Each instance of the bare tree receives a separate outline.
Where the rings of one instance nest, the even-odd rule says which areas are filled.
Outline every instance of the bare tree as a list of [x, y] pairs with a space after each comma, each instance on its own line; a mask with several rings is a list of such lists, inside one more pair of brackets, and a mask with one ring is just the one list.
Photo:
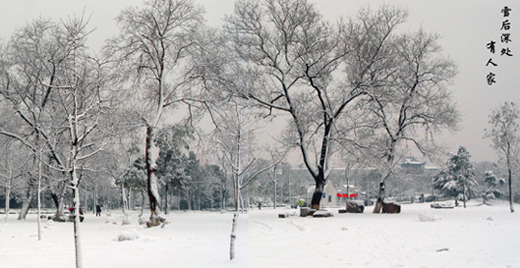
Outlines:
[[340, 152], [341, 162], [344, 163], [344, 174], [347, 190], [347, 198], [351, 200], [350, 191], [350, 187], [354, 182], [349, 179], [353, 178], [355, 173], [363, 167], [369, 166], [367, 159], [365, 159], [363, 154], [361, 154], [359, 148], [347, 143], [345, 147], [342, 148]]
[[270, 159], [269, 161], [272, 163], [272, 172], [270, 171], [268, 172], [268, 176], [271, 181], [272, 183], [273, 181], [273, 209], [276, 209], [277, 191], [277, 185], [278, 181], [277, 176], [282, 174], [284, 169], [280, 167], [285, 159], [286, 159], [287, 154], [287, 150], [283, 151], [281, 151], [275, 148], [266, 148], [267, 152], [269, 153]]
[[[335, 49], [344, 47], [339, 40], [339, 32], [323, 21], [313, 6], [304, 0], [292, 1], [271, 1], [238, 1], [235, 5], [234, 15], [227, 17], [227, 30], [241, 59], [252, 64], [250, 71], [257, 69], [264, 74], [258, 73], [248, 88], [239, 88], [239, 93], [244, 97], [255, 101], [261, 106], [268, 108], [270, 112], [280, 112], [288, 114], [291, 118], [291, 128], [297, 133], [293, 142], [301, 151], [305, 165], [315, 180], [316, 188], [312, 202], [313, 207], [319, 207], [319, 203], [327, 175], [330, 154], [332, 127], [337, 117], [352, 98], [349, 93], [342, 107], [332, 106], [326, 93], [326, 89], [331, 83], [331, 74], [339, 64], [344, 52]], [[316, 140], [321, 143], [320, 149], [315, 156], [316, 164], [313, 164], [311, 148]]]
[[231, 174], [233, 183], [235, 206], [235, 211], [240, 211], [242, 199], [241, 191], [257, 178], [260, 174], [275, 166], [273, 165], [263, 166], [259, 165], [254, 147], [254, 117], [250, 111], [251, 107], [247, 106], [247, 101], [236, 99], [230, 101], [227, 105], [219, 107], [221, 109], [213, 109], [214, 121], [216, 125], [212, 139], [215, 144], [215, 151], [220, 154], [225, 161], [225, 170], [229, 170]]
[[213, 157], [215, 157], [217, 162], [216, 166], [218, 169], [221, 176], [219, 176], [218, 181], [215, 183], [217, 184], [220, 191], [220, 197], [221, 205], [220, 203], [221, 210], [225, 210], [227, 205], [226, 202], [226, 198], [227, 200], [229, 186], [228, 185], [230, 176], [229, 173], [229, 167], [227, 163], [227, 159], [225, 158], [224, 154], [220, 153], [214, 153], [215, 149], [216, 148], [210, 148]]
[[82, 267], [82, 261], [79, 228], [81, 207], [80, 202], [79, 187], [82, 177], [82, 172], [89, 169], [87, 160], [101, 151], [108, 142], [108, 138], [111, 134], [111, 127], [115, 126], [108, 118], [108, 112], [114, 103], [112, 92], [106, 87], [106, 66], [87, 55], [85, 51], [85, 43], [88, 33], [86, 29], [88, 21], [83, 17], [73, 17], [63, 25], [71, 53], [66, 62], [67, 67], [64, 71], [58, 85], [56, 85], [58, 102], [61, 107], [63, 122], [65, 121], [63, 137], [69, 150], [62, 154], [67, 161], [58, 168], [70, 174], [68, 184], [73, 193], [74, 201], [74, 230], [76, 253], [76, 267]]
[[21, 148], [20, 144], [10, 139], [1, 139], [0, 168], [0, 181], [5, 190], [5, 204], [4, 208], [5, 220], [7, 224], [10, 208], [10, 200], [13, 189], [20, 187], [22, 178], [25, 177], [27, 167], [26, 162], [30, 155]]
[[[113, 131], [113, 135], [107, 147], [101, 154], [97, 154], [95, 160], [96, 168], [95, 166], [96, 173], [101, 173], [97, 176], [107, 177], [109, 181], [118, 186], [120, 191], [122, 212], [126, 214], [126, 210], [131, 209], [130, 204], [129, 195], [132, 190], [131, 183], [126, 182], [127, 178], [132, 177], [129, 173], [133, 172], [132, 167], [136, 160], [140, 157], [141, 153], [138, 147], [138, 140], [142, 139], [142, 135], [136, 131], [138, 127], [134, 123], [129, 121], [125, 116], [117, 111], [111, 111], [113, 115], [115, 112], [114, 120], [118, 120], [117, 127]], [[121, 105], [125, 105], [124, 100]]]
[[123, 72], [120, 78], [123, 84], [130, 81], [135, 89], [127, 96], [142, 103], [142, 107], [137, 107], [139, 117], [146, 127], [146, 144], [145, 157], [147, 170], [148, 190], [151, 211], [150, 220], [150, 226], [157, 226], [160, 222], [158, 211], [160, 199], [156, 177], [158, 150], [154, 143], [155, 132], [164, 113], [164, 109], [172, 106], [180, 101], [181, 90], [186, 81], [178, 74], [182, 72], [182, 60], [189, 54], [189, 50], [195, 45], [194, 35], [202, 20], [202, 10], [191, 0], [154, 0], [145, 2], [144, 8], [127, 8], [119, 16], [117, 20], [121, 28], [119, 36], [111, 41], [107, 48], [108, 52]]
[[[400, 162], [399, 151], [403, 151], [406, 144], [410, 144], [424, 154], [430, 156], [439, 150], [434, 141], [435, 134], [444, 128], [455, 131], [460, 117], [448, 87], [456, 73], [456, 66], [451, 60], [444, 58], [439, 54], [441, 49], [437, 42], [439, 36], [435, 34], [429, 34], [420, 29], [419, 32], [388, 37], [389, 41], [381, 46], [381, 60], [371, 67], [365, 76], [372, 86], [367, 91], [368, 97], [362, 107], [372, 115], [372, 121], [375, 128], [374, 135], [375, 141], [369, 147], [382, 169], [382, 178], [380, 185], [378, 200], [373, 213], [379, 213], [385, 198], [385, 183], [394, 173], [395, 166]], [[359, 62], [367, 62], [366, 55], [362, 55]], [[404, 16], [405, 13], [396, 13], [396, 16]]]
[[[283, 1], [279, 0], [251, 1], [237, 1], [234, 15], [227, 17], [227, 29], [236, 52], [246, 66], [246, 72], [251, 79], [245, 88], [237, 86], [237, 90], [242, 97], [256, 101], [258, 105], [268, 109], [270, 115], [284, 114], [288, 116], [290, 132], [292, 136], [292, 145], [299, 149], [306, 167], [314, 179], [316, 186], [311, 202], [312, 208], [319, 208], [322, 192], [330, 171], [330, 158], [338, 149], [338, 143], [343, 137], [359, 127], [350, 117], [360, 98], [367, 95], [374, 85], [370, 79], [370, 75], [386, 55], [383, 49], [397, 25], [403, 22], [406, 13], [402, 10], [384, 7], [374, 14], [364, 11], [356, 18], [333, 25], [323, 20], [312, 4], [304, 0]], [[337, 79], [346, 75], [348, 79]]]
[[[72, 17], [58, 25], [53, 26], [51, 33], [48, 37], [56, 50], [56, 54], [63, 55], [55, 65], [51, 65], [51, 79], [40, 79], [34, 81], [30, 84], [43, 89], [44, 94], [37, 94], [38, 102], [53, 102], [44, 113], [39, 113], [43, 105], [27, 105], [24, 100], [36, 101], [26, 96], [21, 97], [23, 105], [17, 107], [18, 102], [12, 99], [13, 109], [30, 127], [29, 131], [37, 132], [41, 138], [44, 148], [39, 141], [28, 136], [24, 132], [8, 131], [0, 128], [0, 133], [20, 141], [35, 154], [36, 158], [48, 167], [67, 175], [66, 183], [68, 188], [72, 190], [74, 197], [74, 235], [76, 259], [76, 267], [82, 267], [81, 247], [79, 226], [81, 209], [79, 191], [83, 171], [88, 169], [88, 159], [100, 151], [105, 143], [105, 138], [110, 135], [113, 124], [108, 118], [108, 112], [114, 102], [112, 93], [106, 86], [105, 66], [87, 54], [85, 44], [89, 32], [87, 29], [88, 19], [81, 15], [80, 17]], [[11, 82], [16, 82], [27, 73], [23, 69], [11, 68], [13, 72], [8, 74]], [[10, 98], [11, 89], [15, 91], [22, 88], [9, 85], [3, 93], [4, 97]]]
[[[53, 95], [55, 91], [52, 86], [56, 83], [58, 74], [69, 52], [64, 46], [64, 36], [60, 29], [59, 25], [48, 20], [39, 19], [15, 31], [4, 50], [3, 56], [4, 68], [1, 74], [2, 85], [0, 87], [0, 93], [5, 101], [3, 105], [8, 107], [12, 112], [5, 123], [0, 126], [0, 135], [25, 137], [39, 148], [46, 147], [49, 153], [46, 155], [47, 161], [54, 161], [61, 164], [61, 160], [57, 153], [58, 147], [56, 133], [50, 133], [40, 127], [51, 117], [47, 115], [55, 112]], [[28, 210], [36, 188], [36, 179], [33, 175], [29, 180], [21, 212], [18, 219], [25, 219]], [[57, 211], [57, 218], [60, 213], [59, 205]], [[37, 163], [35, 155], [32, 163]], [[65, 189], [63, 183], [61, 189]], [[56, 197], [61, 194], [55, 193]]]
[[88, 33], [86, 29], [88, 21], [83, 17], [72, 17], [63, 26], [67, 42], [65, 46], [70, 48], [70, 53], [65, 62], [65, 68], [62, 72], [58, 84], [53, 86], [56, 90], [58, 104], [61, 109], [60, 116], [65, 124], [57, 126], [63, 128], [63, 139], [68, 148], [62, 154], [66, 160], [57, 168], [71, 175], [67, 184], [72, 191], [74, 200], [74, 231], [76, 254], [76, 267], [82, 267], [82, 256], [79, 227], [81, 210], [79, 190], [83, 170], [88, 169], [86, 160], [101, 151], [106, 143], [106, 139], [110, 134], [110, 121], [106, 119], [107, 112], [113, 102], [111, 93], [104, 85], [106, 77], [103, 65], [88, 56], [85, 51], [85, 43]]
[[500, 159], [506, 166], [508, 173], [508, 184], [510, 208], [511, 213], [514, 213], [512, 187], [512, 177], [513, 169], [518, 166], [519, 162], [518, 156], [520, 152], [520, 138], [519, 134], [520, 126], [518, 122], [520, 115], [520, 111], [517, 105], [512, 102], [506, 102], [498, 108], [492, 111], [492, 112], [489, 116], [489, 123], [492, 127], [489, 129], [485, 129], [485, 136], [491, 139], [492, 143], [492, 147], [496, 150], [500, 157]]
[[254, 138], [254, 116], [251, 112], [251, 108], [246, 100], [235, 98], [231, 98], [226, 106], [221, 103], [218, 108], [214, 106], [210, 108], [215, 128], [212, 135], [212, 140], [215, 145], [214, 151], [225, 161], [222, 165], [224, 170], [229, 171], [232, 177], [235, 208], [230, 239], [230, 259], [235, 259], [235, 246], [237, 222], [240, 208], [243, 212], [245, 206], [243, 202], [242, 191], [263, 173], [275, 166], [279, 161], [270, 165], [263, 165], [257, 160], [253, 142]]

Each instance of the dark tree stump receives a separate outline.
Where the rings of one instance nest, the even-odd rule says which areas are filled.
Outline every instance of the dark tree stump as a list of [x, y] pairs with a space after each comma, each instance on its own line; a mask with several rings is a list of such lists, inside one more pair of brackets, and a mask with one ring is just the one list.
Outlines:
[[306, 207], [302, 207], [304, 208], [300, 208], [300, 217], [312, 216], [317, 210]]
[[401, 212], [401, 206], [397, 204], [393, 203], [383, 203], [382, 213], [395, 214], [397, 214]]

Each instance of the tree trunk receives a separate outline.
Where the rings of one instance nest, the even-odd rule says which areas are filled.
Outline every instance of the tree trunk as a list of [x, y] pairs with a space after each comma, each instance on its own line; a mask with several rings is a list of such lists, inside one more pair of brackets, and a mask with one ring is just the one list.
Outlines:
[[380, 181], [378, 196], [376, 203], [373, 210], [373, 213], [380, 213], [383, 206], [383, 202], [385, 197], [385, 185], [383, 180], [381, 183]]
[[129, 193], [128, 201], [129, 205], [129, 209], [133, 211], [135, 209], [134, 198], [134, 190], [131, 188], [130, 187], [128, 191]]
[[168, 198], [169, 190], [168, 192], [169, 186], [168, 188], [168, 183], [166, 183], [165, 186], [165, 196], [164, 205], [165, 203], [164, 208], [164, 212], [167, 216], [168, 212]]
[[128, 202], [126, 197], [124, 185], [124, 182], [121, 182], [120, 191], [121, 191], [121, 195], [122, 209], [123, 214], [125, 214], [127, 207]]
[[22, 208], [18, 217], [18, 220], [25, 220], [33, 198], [35, 189], [36, 180], [33, 176], [29, 179], [29, 183], [25, 197], [23, 200], [23, 203]]
[[5, 223], [9, 222], [8, 221], [9, 212], [10, 208], [10, 201], [11, 183], [11, 177], [10, 175], [7, 182], [7, 186], [5, 188], [6, 193], [5, 196], [5, 205], [4, 209], [5, 217]]
[[94, 182], [94, 187], [92, 195], [93, 201], [93, 214], [96, 214], [97, 202], [97, 188], [95, 183]]
[[231, 234], [230, 237], [230, 260], [233, 260], [235, 257], [235, 249], [236, 231], [237, 221], [239, 214], [238, 212], [235, 212], [233, 217]]
[[65, 182], [62, 187], [60, 195], [58, 197], [58, 206], [57, 211], [58, 215], [63, 215], [65, 196], [66, 190], [67, 192], [67, 188], [65, 184]]
[[[72, 188], [74, 199], [73, 205], [74, 209], [74, 236], [75, 250], [75, 254], [76, 268], [80, 268], [83, 267], [82, 264], [82, 256], [80, 238], [80, 230], [79, 226], [80, 222], [80, 199], [78, 185], [73, 183]], [[73, 171], [74, 176], [76, 176], [75, 171]]]
[[150, 226], [157, 226], [160, 224], [160, 220], [158, 218], [158, 209], [160, 205], [160, 197], [158, 191], [157, 178], [156, 174], [157, 170], [157, 166], [156, 161], [158, 157], [159, 153], [159, 149], [155, 145], [153, 140], [154, 138], [154, 128], [148, 125], [146, 133], [146, 142], [145, 155], [147, 175], [147, 188], [151, 213], [150, 216]]
[[238, 176], [234, 175], [234, 190], [235, 208], [235, 212], [238, 213], [240, 206], [240, 197], [239, 180]]
[[386, 160], [387, 165], [386, 170], [386, 175], [385, 175], [380, 183], [379, 188], [378, 198], [374, 207], [373, 212], [374, 213], [380, 213], [383, 206], [383, 204], [385, 196], [385, 183], [386, 181], [390, 176], [393, 172], [392, 168], [395, 157], [394, 153], [395, 151], [397, 140], [393, 138], [392, 137], [391, 143], [389, 146], [387, 155]]
[[347, 196], [347, 200], [351, 200], [350, 195], [350, 189], [349, 180], [348, 176], [344, 176], [346, 177], [347, 189], [347, 193], [346, 191]]
[[41, 239], [41, 188], [42, 170], [42, 165], [41, 161], [38, 161], [38, 176], [37, 195], [37, 217], [38, 237], [38, 241], [42, 240]]
[[[323, 174], [320, 174], [319, 177], [315, 179], [316, 185], [311, 201], [311, 208], [314, 209], [319, 210], [320, 208], [320, 202], [322, 197], [325, 184], [325, 179], [323, 178], [318, 178], [320, 177], [323, 177]], [[322, 172], [321, 172], [320, 173], [324, 173]]]
[[246, 213], [244, 212], [248, 211], [249, 205], [247, 204], [248, 200], [244, 201], [243, 195], [240, 193], [239, 197], [240, 205], [240, 212], [242, 213]]
[[56, 217], [59, 217], [60, 216], [59, 207], [60, 209], [60, 204], [58, 195], [51, 190], [51, 193], [50, 194], [54, 204], [56, 208]]
[[225, 201], [225, 197], [226, 193], [225, 188], [226, 187], [222, 186], [221, 191], [221, 210], [225, 210], [226, 206]]
[[88, 195], [86, 194], [88, 191], [86, 187], [85, 188], [84, 186], [82, 191], [84, 191], [85, 195], [80, 195], [82, 196], [84, 200], [80, 202], [83, 204], [83, 208], [85, 208], [85, 211], [82, 211], [86, 214], [88, 211]]
[[179, 186], [178, 191], [178, 208], [179, 212], [181, 210], [180, 207], [182, 199], [181, 189]]
[[192, 209], [191, 194], [190, 188], [187, 188], [186, 194], [188, 209], [188, 211], [191, 211]]
[[[273, 204], [273, 209], [276, 209], [276, 205], [277, 193], [277, 187], [276, 178], [275, 176], [274, 185], [274, 189]], [[276, 175], [277, 174], [273, 175], [276, 176]]]
[[146, 200], [145, 197], [144, 191], [145, 190], [141, 189], [141, 195], [142, 199], [140, 212], [138, 217], [142, 217], [143, 213], [144, 215], [145, 200]]
[[59, 189], [60, 193], [57, 193], [51, 192], [51, 197], [56, 207], [56, 213], [55, 217], [58, 218], [62, 215], [63, 215], [63, 204], [65, 191], [67, 190], [65, 183], [59, 183], [62, 184], [61, 189]]
[[508, 182], [509, 194], [510, 212], [513, 213], [514, 213], [513, 201], [512, 186], [512, 172], [510, 167], [508, 170]]
[[209, 198], [210, 204], [210, 208], [212, 212], [214, 209], [214, 204], [215, 200], [214, 189], [211, 189], [211, 196]]
[[466, 208], [466, 186], [464, 182], [463, 185], [463, 207]]
[[199, 210], [200, 212], [201, 208], [201, 204], [200, 191], [197, 191], [200, 193], [196, 196], [197, 200], [197, 210]]

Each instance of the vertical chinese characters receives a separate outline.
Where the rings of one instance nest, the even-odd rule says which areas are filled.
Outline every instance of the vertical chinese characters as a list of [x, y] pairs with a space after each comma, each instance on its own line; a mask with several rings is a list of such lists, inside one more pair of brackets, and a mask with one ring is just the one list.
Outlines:
[[[502, 29], [503, 31], [501, 34], [501, 43], [506, 45], [510, 42], [512, 42], [510, 31], [511, 27], [511, 23], [510, 23], [509, 19], [505, 19], [502, 23], [501, 31]], [[508, 46], [506, 47], [502, 47], [500, 56], [506, 56], [510, 57], [513, 56], [512, 52]], [[501, 13], [502, 13], [504, 18], [508, 18], [512, 9], [507, 6], [506, 6], [502, 9]]]
[[[510, 48], [508, 44], [513, 41], [510, 32], [512, 26], [509, 17], [511, 13], [512, 9], [506, 6], [500, 11], [503, 15], [504, 20], [502, 22], [500, 29], [501, 33], [500, 38], [500, 43], [503, 45], [500, 49], [500, 57], [504, 56], [507, 57], [512, 57], [513, 53]], [[490, 42], [486, 44], [486, 47], [492, 55], [497, 51], [497, 42], [491, 39]], [[496, 81], [496, 74], [490, 71], [486, 76], [486, 80], [489, 85], [493, 85]], [[494, 62], [492, 57], [490, 57], [485, 66], [488, 68], [494, 68], [498, 66], [498, 64]]]

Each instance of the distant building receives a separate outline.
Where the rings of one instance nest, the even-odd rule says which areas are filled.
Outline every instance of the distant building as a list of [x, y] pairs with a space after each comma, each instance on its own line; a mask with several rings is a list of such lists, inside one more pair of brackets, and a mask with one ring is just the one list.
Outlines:
[[401, 168], [405, 171], [411, 172], [422, 173], [424, 172], [424, 168], [426, 163], [425, 161], [420, 161], [415, 158], [416, 157], [405, 157], [405, 159], [400, 164]]
[[[352, 170], [347, 173], [344, 168], [331, 168], [320, 203], [324, 207], [344, 206], [348, 199], [357, 200], [362, 200], [373, 199], [377, 192], [379, 183], [381, 179], [381, 175], [378, 170], [372, 167], [359, 168], [361, 169]], [[421, 158], [410, 156], [404, 158], [397, 166], [393, 178], [387, 182], [387, 189], [391, 190], [394, 192], [387, 191], [387, 196], [396, 195], [401, 195], [419, 192], [426, 192], [430, 190], [431, 176], [441, 169], [426, 160], [418, 160]], [[315, 187], [315, 183], [307, 168], [293, 168], [287, 171], [286, 175], [290, 177], [292, 185], [299, 183], [303, 186], [301, 192], [295, 189], [299, 187], [291, 187], [291, 195], [293, 199], [298, 198], [304, 199], [310, 204]], [[347, 190], [347, 183], [349, 186]]]
[[320, 202], [320, 206], [329, 207], [338, 205], [337, 191], [333, 184], [329, 182], [325, 185], [321, 201]]
[[[343, 206], [349, 198], [353, 199], [357, 199], [359, 195], [356, 191], [355, 187], [351, 184], [348, 188], [348, 196], [347, 193], [347, 185], [341, 185], [340, 187], [336, 188], [332, 182], [328, 181], [324, 188], [322, 196], [320, 202], [320, 207], [332, 207]], [[308, 191], [308, 195], [311, 196], [314, 192], [315, 186], [309, 186]]]

